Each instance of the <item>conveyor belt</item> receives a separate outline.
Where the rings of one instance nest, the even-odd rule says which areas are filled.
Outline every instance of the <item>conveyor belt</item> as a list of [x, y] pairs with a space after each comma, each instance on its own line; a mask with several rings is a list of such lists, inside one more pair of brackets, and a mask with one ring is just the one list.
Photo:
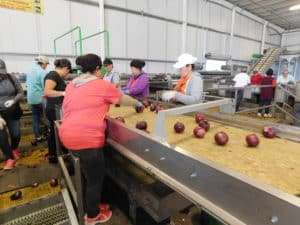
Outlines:
[[[169, 144], [185, 149], [187, 154], [195, 158], [198, 156], [204, 157], [254, 178], [258, 180], [278, 188], [284, 191], [295, 195], [300, 193], [300, 169], [299, 164], [300, 158], [299, 143], [294, 142], [279, 138], [271, 139], [266, 139], [260, 134], [258, 134], [262, 143], [256, 148], [250, 148], [246, 146], [245, 136], [251, 132], [241, 129], [224, 125], [219, 123], [211, 122], [211, 129], [206, 135], [204, 139], [198, 139], [192, 136], [193, 127], [197, 127], [193, 117], [181, 115], [182, 116], [170, 117], [166, 119], [167, 133], [167, 139]], [[156, 117], [156, 114], [147, 109], [143, 113], [139, 114], [131, 107], [111, 107], [109, 115], [113, 118], [118, 116], [122, 116], [126, 119], [126, 124], [132, 127], [135, 127], [136, 122], [143, 119], [147, 121], [148, 125], [148, 131], [152, 132]], [[230, 140], [226, 146], [219, 146], [214, 143], [214, 134], [218, 131], [224, 131], [228, 133]], [[173, 124], [178, 120], [184, 123], [186, 127], [184, 134], [176, 134], [173, 130]]]

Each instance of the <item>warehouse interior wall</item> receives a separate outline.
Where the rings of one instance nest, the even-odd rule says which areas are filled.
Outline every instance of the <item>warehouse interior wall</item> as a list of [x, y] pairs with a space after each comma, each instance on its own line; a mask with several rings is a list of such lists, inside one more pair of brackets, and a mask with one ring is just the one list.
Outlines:
[[[114, 60], [116, 69], [121, 72], [130, 73], [129, 63], [132, 58], [139, 58], [146, 60], [145, 71], [152, 73], [174, 73], [172, 66], [176, 59], [182, 52], [182, 34], [183, 0], [105, 0], [104, 28], [110, 32], [110, 55]], [[97, 32], [100, 26], [99, 0], [44, 0], [45, 9], [43, 15], [39, 15], [0, 8], [0, 17], [5, 19], [0, 20], [2, 31], [0, 35], [0, 57], [6, 61], [9, 72], [27, 72], [34, 64], [33, 58], [39, 54], [49, 55], [53, 63], [53, 40], [60, 35], [76, 26], [80, 26], [84, 36]], [[231, 56], [233, 62], [248, 63], [253, 53], [259, 53], [261, 49], [264, 20], [240, 9], [236, 9], [233, 30], [231, 30], [233, 5], [224, 1], [210, 0], [187, 0], [187, 22], [185, 50], [198, 58], [200, 62], [205, 62], [205, 54], [210, 53], [218, 57], [229, 57], [230, 34], [233, 33]], [[78, 38], [78, 34], [75, 32], [58, 41], [57, 53], [59, 57], [66, 57], [74, 61], [75, 53], [74, 43]], [[265, 48], [279, 46], [287, 40], [281, 40], [282, 29], [268, 23], [265, 34]], [[83, 53], [93, 52], [100, 55], [101, 41], [99, 36], [84, 42]], [[48, 70], [54, 68], [52, 63]]]

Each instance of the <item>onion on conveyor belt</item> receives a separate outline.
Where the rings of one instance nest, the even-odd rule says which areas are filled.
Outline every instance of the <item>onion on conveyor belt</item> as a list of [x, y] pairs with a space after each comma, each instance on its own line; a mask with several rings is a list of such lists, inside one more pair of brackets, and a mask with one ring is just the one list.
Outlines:
[[[210, 130], [206, 133], [204, 138], [200, 139], [193, 136], [193, 129], [197, 126], [194, 117], [186, 115], [177, 116], [167, 117], [165, 124], [167, 131], [167, 140], [170, 145], [180, 147], [186, 151], [195, 158], [199, 156], [203, 157], [256, 179], [260, 181], [271, 185], [291, 194], [300, 195], [300, 144], [295, 142], [279, 138], [270, 139], [266, 138], [260, 133], [256, 133], [260, 140], [259, 146], [253, 148], [247, 147], [245, 139], [246, 135], [254, 132], [210, 121]], [[131, 127], [135, 128], [136, 122], [143, 119], [147, 122], [148, 126], [147, 130], [152, 134], [153, 132], [157, 114], [150, 111], [149, 107], [145, 109], [143, 113], [136, 113], [133, 107], [117, 107], [111, 106], [110, 111], [108, 115], [112, 118], [121, 116], [125, 118], [125, 124]], [[228, 143], [224, 146], [216, 145], [214, 139], [214, 135], [219, 131], [223, 131], [227, 133], [229, 137]], [[178, 121], [184, 123], [185, 127], [184, 132], [179, 134], [174, 132], [173, 125]]]

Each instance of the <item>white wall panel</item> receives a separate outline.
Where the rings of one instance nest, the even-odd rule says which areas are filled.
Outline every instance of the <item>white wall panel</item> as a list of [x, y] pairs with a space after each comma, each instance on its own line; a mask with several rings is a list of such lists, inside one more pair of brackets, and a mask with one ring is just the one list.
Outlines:
[[166, 58], [166, 24], [167, 22], [155, 19], [149, 19], [149, 25], [148, 44], [148, 56], [150, 59], [154, 59], [165, 60]]
[[166, 17], [169, 18], [177, 20], [182, 20], [182, 0], [167, 0], [167, 8]]
[[211, 32], [209, 31], [207, 35], [207, 53], [210, 53], [218, 55], [226, 55], [228, 50], [227, 51], [227, 46], [226, 42], [227, 38], [227, 35], [221, 34], [215, 32]]
[[200, 14], [198, 24], [204, 26], [208, 26], [210, 20], [209, 16], [209, 12], [208, 8], [210, 3], [206, 1], [202, 0], [199, 0], [199, 10], [198, 10]]
[[147, 0], [127, 0], [127, 7], [128, 9], [132, 9], [134, 10], [148, 12], [148, 9]]
[[[52, 54], [54, 53], [53, 48], [53, 40], [67, 31], [71, 29], [70, 16], [70, 2], [66, 1], [56, 0], [45, 0], [44, 3], [45, 11], [44, 9], [44, 14], [40, 16], [40, 20], [41, 28], [40, 26], [41, 33], [39, 34], [41, 38], [42, 46], [42, 52]], [[72, 50], [73, 44], [72, 46], [71, 34], [61, 39], [57, 42], [58, 46], [57, 54], [72, 54]]]
[[126, 24], [126, 13], [116, 11], [107, 9], [106, 11], [105, 9], [105, 26], [108, 31], [109, 31], [110, 37], [110, 55], [113, 57], [126, 57], [127, 40], [126, 29], [127, 25]]
[[[122, 7], [126, 7], [126, 0], [105, 0], [104, 3], [110, 5]], [[97, 1], [99, 0], [94, 0]]]
[[33, 52], [31, 51], [37, 52], [37, 36], [35, 19], [35, 15], [33, 14], [28, 15], [28, 13], [17, 11], [5, 9], [0, 9], [0, 24], [1, 28], [0, 39], [0, 51], [7, 52], [15, 52], [17, 48], [19, 52]]
[[188, 11], [187, 18], [188, 22], [194, 24], [198, 24], [198, 19], [199, 13], [200, 15], [198, 4], [202, 1], [198, 0], [189, 0], [188, 3]]
[[290, 32], [292, 33], [287, 33], [283, 35], [283, 39], [282, 41], [283, 47], [285, 47], [290, 51], [300, 51], [300, 32]]
[[148, 0], [149, 8], [149, 13], [163, 17], [166, 17], [166, 14], [167, 0]]
[[[96, 33], [100, 31], [100, 23], [99, 19], [100, 19], [98, 7], [93, 6], [89, 5], [84, 5], [80, 3], [77, 3], [71, 2], [71, 7], [72, 17], [71, 15], [72, 20], [71, 21], [72, 27], [76, 26], [80, 26], [82, 29], [83, 37]], [[104, 39], [104, 35], [102, 33], [102, 35], [91, 38], [83, 41], [83, 54], [89, 53], [93, 53], [100, 54], [100, 47], [101, 49], [100, 41]], [[75, 32], [73, 35], [73, 40], [79, 40]], [[89, 12], [88, 16], [88, 20], [86, 14], [81, 12]]]
[[242, 39], [237, 37], [234, 37], [234, 41], [232, 57], [234, 59], [238, 59], [250, 61], [252, 53], [259, 53], [260, 51], [260, 43], [254, 41]]
[[147, 33], [147, 18], [140, 16], [128, 14], [127, 37], [127, 39], [128, 57], [133, 58], [147, 58], [147, 43], [148, 45], [147, 38], [148, 34]]
[[181, 26], [176, 24], [170, 23], [168, 23], [167, 34], [167, 44], [166, 42], [167, 48], [167, 59], [170, 60], [176, 60], [177, 58], [181, 53]]
[[165, 71], [166, 69], [166, 65], [165, 63], [153, 62], [147, 62], [144, 70], [147, 73], [161, 73]]
[[198, 33], [197, 31], [198, 29], [192, 27], [188, 27], [187, 32], [187, 52], [193, 55], [199, 57], [198, 54], [199, 48], [198, 48], [200, 40], [198, 38]]

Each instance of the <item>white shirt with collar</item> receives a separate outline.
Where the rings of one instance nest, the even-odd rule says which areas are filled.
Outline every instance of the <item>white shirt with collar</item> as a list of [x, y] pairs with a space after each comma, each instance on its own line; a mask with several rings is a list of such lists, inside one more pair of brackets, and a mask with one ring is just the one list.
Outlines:
[[245, 73], [239, 73], [234, 77], [233, 81], [235, 81], [235, 83], [234, 87], [238, 88], [242, 88], [250, 84], [251, 83], [249, 75]]

